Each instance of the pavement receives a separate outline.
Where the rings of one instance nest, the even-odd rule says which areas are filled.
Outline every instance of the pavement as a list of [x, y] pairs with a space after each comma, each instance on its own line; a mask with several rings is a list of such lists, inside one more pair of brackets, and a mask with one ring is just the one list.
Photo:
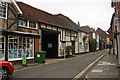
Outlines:
[[45, 63], [33, 63], [35, 62], [31, 63], [28, 63], [27, 66], [23, 66], [19, 64], [15, 65], [14, 64], [14, 69], [15, 71], [21, 69], [34, 66], [38, 66], [39, 65], [40, 66], [41, 64], [41, 66], [46, 64], [50, 64], [60, 61], [67, 60], [63, 58], [60, 59], [45, 59]]
[[109, 56], [109, 54], [107, 54], [100, 60], [98, 62], [87, 74], [86, 77], [85, 75], [86, 80], [105, 80], [103, 79], [107, 80], [105, 79], [110, 80], [120, 80], [120, 68], [118, 68], [118, 62], [116, 58], [115, 60], [115, 54], [114, 56], [112, 52]]

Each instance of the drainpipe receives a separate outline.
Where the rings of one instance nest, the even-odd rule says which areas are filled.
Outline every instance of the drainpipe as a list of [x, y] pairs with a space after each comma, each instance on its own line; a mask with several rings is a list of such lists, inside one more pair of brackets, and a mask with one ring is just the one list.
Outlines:
[[41, 52], [42, 50], [42, 32], [41, 23], [39, 23], [40, 30], [39, 28], [40, 39], [39, 46], [40, 44], [39, 48]]

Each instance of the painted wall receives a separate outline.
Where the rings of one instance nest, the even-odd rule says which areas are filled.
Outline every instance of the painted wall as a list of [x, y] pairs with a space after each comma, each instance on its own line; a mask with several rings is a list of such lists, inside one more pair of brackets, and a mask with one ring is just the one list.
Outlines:
[[96, 38], [95, 38], [97, 42], [96, 49], [99, 50], [99, 34], [96, 34]]
[[[83, 39], [84, 36], [90, 37], [88, 36], [90, 35], [83, 32], [79, 32], [78, 35], [78, 39], [76, 40], [78, 40], [76, 44], [76, 53], [81, 53], [85, 52]], [[85, 48], [86, 48], [86, 52], [89, 52], [89, 48], [88, 37], [85, 43], [85, 45], [87, 45]], [[78, 45], [77, 46], [77, 44], [78, 44]]]

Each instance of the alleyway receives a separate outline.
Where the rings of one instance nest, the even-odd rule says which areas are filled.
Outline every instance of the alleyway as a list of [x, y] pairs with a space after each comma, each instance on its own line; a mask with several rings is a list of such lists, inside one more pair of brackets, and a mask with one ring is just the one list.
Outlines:
[[[87, 55], [76, 58], [74, 58], [69, 60], [61, 61], [56, 63], [48, 64], [41, 66], [36, 67], [24, 70], [20, 70], [15, 72], [11, 78], [23, 78], [21, 79], [26, 78], [55, 78], [53, 79], [58, 78], [65, 78], [72, 79], [79, 73], [84, 69], [90, 64], [103, 54], [107, 51], [105, 50], [101, 52], [96, 52], [92, 54]], [[83, 75], [82, 77], [84, 77]]]

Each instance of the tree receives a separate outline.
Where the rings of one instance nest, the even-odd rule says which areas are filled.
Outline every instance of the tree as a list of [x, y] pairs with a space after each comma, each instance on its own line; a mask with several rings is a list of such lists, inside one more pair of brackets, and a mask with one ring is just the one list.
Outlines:
[[97, 42], [96, 39], [92, 38], [89, 38], [89, 51], [92, 52], [96, 51], [96, 46]]

